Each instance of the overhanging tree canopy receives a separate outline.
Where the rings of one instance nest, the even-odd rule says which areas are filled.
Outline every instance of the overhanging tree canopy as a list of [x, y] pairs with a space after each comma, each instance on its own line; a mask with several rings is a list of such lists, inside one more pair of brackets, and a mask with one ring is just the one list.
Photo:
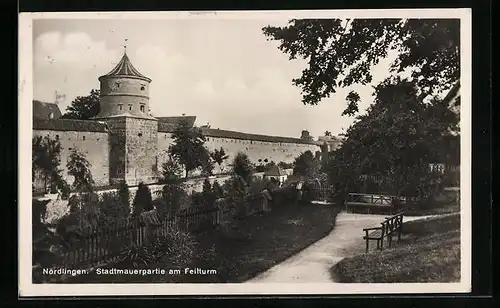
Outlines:
[[[308, 65], [303, 71], [301, 77], [293, 79], [293, 84], [301, 88], [303, 96], [302, 103], [315, 105], [338, 89], [358, 83], [365, 85], [372, 82], [371, 68], [388, 55], [389, 51], [396, 51], [398, 55], [391, 67], [391, 75], [411, 68], [413, 77], [420, 91], [426, 94], [431, 94], [438, 90], [447, 89], [460, 78], [460, 19], [299, 19], [292, 19], [287, 26], [281, 27], [268, 26], [263, 28], [264, 34], [271, 40], [280, 41], [279, 49], [289, 55], [290, 60], [300, 58], [308, 60]], [[356, 92], [350, 92], [347, 98], [348, 105], [344, 113], [352, 115], [357, 112], [359, 97]]]

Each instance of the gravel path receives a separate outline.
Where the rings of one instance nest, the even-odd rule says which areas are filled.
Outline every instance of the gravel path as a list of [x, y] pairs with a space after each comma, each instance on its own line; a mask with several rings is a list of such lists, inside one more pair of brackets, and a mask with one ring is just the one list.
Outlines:
[[[278, 283], [290, 283], [294, 282], [303, 283], [316, 283], [333, 282], [330, 273], [330, 268], [345, 257], [364, 252], [365, 246], [362, 238], [363, 234], [362, 229], [368, 227], [379, 226], [381, 222], [387, 215], [375, 215], [346, 213], [342, 212], [337, 217], [335, 227], [330, 234], [315, 243], [302, 251], [245, 283], [259, 283], [263, 282]], [[409, 221], [424, 218], [429, 216], [411, 217], [405, 216], [404, 221]]]

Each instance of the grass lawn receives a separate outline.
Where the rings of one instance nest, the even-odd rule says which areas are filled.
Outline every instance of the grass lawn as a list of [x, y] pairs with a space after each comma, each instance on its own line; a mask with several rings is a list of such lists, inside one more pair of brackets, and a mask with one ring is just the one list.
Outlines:
[[410, 282], [416, 283], [427, 282], [460, 282], [460, 213], [434, 218], [422, 219], [404, 223], [403, 228], [403, 235], [399, 243], [395, 247], [381, 251], [374, 251], [344, 259], [331, 268], [331, 273], [335, 280], [344, 283], [397, 283]]
[[[215, 269], [218, 273], [214, 275], [157, 275], [143, 276], [131, 275], [127, 276], [90, 274], [74, 278], [65, 283], [152, 283], [167, 283], [171, 282], [200, 283], [214, 282], [218, 283], [231, 282], [243, 282], [268, 269], [309, 246], [330, 233], [334, 226], [336, 217], [340, 210], [336, 207], [317, 205], [301, 205], [296, 206], [281, 207], [269, 212], [250, 216], [241, 221], [236, 232], [230, 236], [216, 228], [195, 236], [198, 243], [195, 261], [180, 267], [175, 268], [164, 262], [149, 265], [145, 268], [153, 269], [158, 268], [167, 270], [172, 269], [180, 269], [183, 273], [185, 267], [207, 269]], [[207, 254], [210, 250], [213, 254]]]

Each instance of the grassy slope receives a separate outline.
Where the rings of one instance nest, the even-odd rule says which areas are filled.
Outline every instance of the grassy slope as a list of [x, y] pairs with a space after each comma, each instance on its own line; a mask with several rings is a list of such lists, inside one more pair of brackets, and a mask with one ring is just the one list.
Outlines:
[[431, 218], [412, 221], [404, 224], [402, 241], [393, 248], [380, 251], [375, 251], [344, 259], [335, 265], [331, 271], [336, 281], [350, 283], [380, 283], [403, 282], [458, 282], [460, 278], [460, 216], [458, 213], [436, 218]]

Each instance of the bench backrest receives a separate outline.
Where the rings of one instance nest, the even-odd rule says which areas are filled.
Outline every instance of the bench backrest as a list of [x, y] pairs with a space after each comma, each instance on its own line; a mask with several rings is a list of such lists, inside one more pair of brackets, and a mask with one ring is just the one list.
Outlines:
[[402, 227], [403, 221], [403, 212], [402, 212], [395, 215], [388, 217], [386, 217], [384, 221], [381, 223], [382, 227], [382, 232], [383, 230], [384, 235], [388, 235], [394, 231], [397, 230]]

